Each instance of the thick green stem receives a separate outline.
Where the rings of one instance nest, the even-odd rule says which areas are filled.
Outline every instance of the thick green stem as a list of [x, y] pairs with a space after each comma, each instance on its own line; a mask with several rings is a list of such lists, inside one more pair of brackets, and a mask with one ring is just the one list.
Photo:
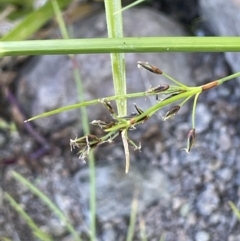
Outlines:
[[240, 37], [182, 37], [133, 37], [129, 38], [106, 38], [82, 39], [60, 40], [39, 40], [17, 41], [0, 41], [0, 56], [34, 55], [57, 54], [66, 54], [89, 53], [122, 53], [145, 52], [240, 52]]
[[[107, 25], [108, 33], [108, 37], [112, 39], [119, 39], [123, 38], [123, 26], [122, 15], [121, 11], [119, 14], [114, 15], [114, 12], [121, 10], [121, 0], [105, 0], [105, 5]], [[111, 58], [112, 72], [113, 76], [114, 90], [115, 94], [118, 95], [126, 94], [126, 81], [125, 64], [125, 60], [124, 53], [120, 52], [116, 53], [117, 52], [113, 52], [110, 54]], [[127, 111], [127, 104], [126, 99], [120, 99], [116, 101], [118, 113], [118, 115], [126, 115]]]

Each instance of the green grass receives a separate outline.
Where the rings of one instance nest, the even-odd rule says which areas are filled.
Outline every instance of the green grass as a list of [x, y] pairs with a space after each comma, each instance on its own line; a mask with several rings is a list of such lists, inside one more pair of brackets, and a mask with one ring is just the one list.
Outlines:
[[[78, 233], [74, 228], [66, 217], [56, 205], [42, 192], [34, 185], [22, 176], [16, 172], [12, 171], [12, 175], [16, 180], [27, 188], [43, 202], [59, 219], [66, 227], [68, 230], [72, 235], [76, 241], [81, 241], [81, 239]], [[38, 227], [25, 211], [23, 209], [20, 205], [16, 203], [12, 197], [9, 194], [5, 193], [5, 197], [6, 199], [11, 205], [20, 215], [20, 216], [24, 218], [31, 229], [34, 235], [44, 241], [51, 241], [52, 239], [45, 233], [38, 228]]]

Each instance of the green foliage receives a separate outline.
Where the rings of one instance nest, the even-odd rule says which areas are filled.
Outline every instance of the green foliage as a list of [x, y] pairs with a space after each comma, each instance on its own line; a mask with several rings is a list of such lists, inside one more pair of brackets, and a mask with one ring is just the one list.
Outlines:
[[[78, 233], [77, 232], [68, 220], [67, 218], [55, 204], [42, 192], [34, 185], [21, 175], [13, 171], [12, 170], [12, 175], [16, 180], [27, 188], [34, 194], [51, 210], [60, 220], [67, 228], [74, 238], [75, 241], [81, 241], [81, 239]], [[17, 209], [19, 205], [13, 205], [13, 206], [18, 212], [19, 210], [20, 215], [24, 217], [27, 221], [28, 224], [32, 229], [34, 232], [36, 229], [34, 223], [32, 223], [30, 219], [27, 219], [27, 216], [24, 216], [24, 212], [21, 212], [20, 214], [20, 209], [18, 210]], [[7, 196], [8, 200], [10, 201], [9, 195]]]
[[240, 212], [236, 206], [235, 206], [233, 202], [229, 201], [229, 205], [234, 213], [236, 215], [240, 222]]
[[[89, 153], [89, 166], [90, 188], [90, 201], [89, 205], [91, 210], [90, 227], [91, 232], [90, 236], [92, 241], [96, 241], [96, 194], [95, 173], [95, 161], [93, 153]], [[77, 61], [75, 55], [68, 55], [71, 60], [73, 68], [73, 74], [78, 94], [78, 98], [80, 102], [84, 102], [84, 91], [80, 74], [79, 69], [75, 66], [77, 66]], [[52, 0], [52, 4], [58, 23], [62, 36], [65, 39], [69, 39], [69, 37], [68, 32], [57, 1], [56, 0]], [[80, 109], [81, 117], [81, 121], [83, 128], [84, 133], [85, 135], [89, 134], [89, 123], [86, 108], [84, 107]]]
[[14, 123], [13, 122], [9, 122], [11, 123], [5, 121], [4, 119], [0, 118], [0, 129], [1, 129], [13, 132], [14, 131], [16, 131], [16, 127]]
[[[54, 16], [54, 12], [52, 6], [51, 1], [50, 1], [45, 4], [45, 5], [38, 9], [34, 11], [33, 11], [26, 16], [25, 16], [24, 20], [19, 23], [16, 27], [2, 38], [1, 41], [11, 41], [24, 40], [28, 38], [38, 30], [48, 21]], [[62, 8], [68, 5], [72, 0], [58, 0], [59, 7]]]
[[32, 219], [24, 210], [21, 205], [16, 202], [9, 194], [5, 192], [4, 195], [5, 198], [9, 203], [19, 214], [26, 222], [29, 227], [30, 227], [32, 231], [34, 236], [38, 238], [42, 241], [53, 241], [50, 236], [41, 230], [35, 223]]

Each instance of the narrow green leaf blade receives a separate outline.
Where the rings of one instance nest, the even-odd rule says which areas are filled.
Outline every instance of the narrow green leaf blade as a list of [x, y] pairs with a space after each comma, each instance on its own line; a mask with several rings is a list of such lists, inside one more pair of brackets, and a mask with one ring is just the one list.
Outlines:
[[[37, 10], [31, 13], [18, 25], [2, 38], [1, 41], [9, 41], [24, 40], [28, 38], [45, 24], [50, 18], [54, 16], [54, 12], [52, 6], [51, 1], [49, 1], [43, 6]], [[59, 7], [62, 8], [68, 5], [72, 0], [58, 0]]]

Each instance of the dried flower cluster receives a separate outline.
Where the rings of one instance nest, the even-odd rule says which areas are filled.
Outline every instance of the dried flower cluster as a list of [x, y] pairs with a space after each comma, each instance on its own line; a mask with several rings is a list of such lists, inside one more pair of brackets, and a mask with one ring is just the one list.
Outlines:
[[[139, 150], [141, 149], [141, 144], [137, 145], [130, 139], [128, 137], [128, 131], [136, 128], [136, 126], [143, 123], [159, 110], [166, 106], [176, 103], [167, 111], [163, 117], [164, 122], [165, 121], [177, 114], [181, 108], [190, 98], [194, 97], [192, 113], [192, 127], [189, 132], [187, 138], [187, 147], [183, 149], [188, 153], [190, 152], [196, 140], [195, 121], [195, 115], [197, 100], [200, 94], [204, 91], [208, 90], [240, 76], [240, 72], [235, 73], [233, 74], [198, 87], [189, 87], [176, 80], [156, 67], [146, 62], [138, 62], [138, 67], [141, 67], [157, 75], [162, 75], [172, 81], [175, 85], [162, 84], [139, 93], [133, 93], [120, 96], [114, 96], [108, 97], [98, 100], [92, 100], [88, 102], [84, 102], [64, 107], [35, 116], [23, 122], [26, 122], [38, 119], [44, 117], [63, 112], [64, 111], [84, 107], [91, 104], [94, 104], [98, 101], [104, 105], [109, 111], [112, 117], [112, 120], [107, 122], [102, 120], [95, 120], [91, 122], [92, 125], [96, 125], [102, 129], [105, 133], [108, 133], [100, 138], [94, 135], [89, 134], [79, 138], [71, 139], [70, 144], [71, 150], [78, 147], [80, 158], [82, 159], [86, 158], [93, 149], [99, 145], [106, 142], [110, 143], [119, 135], [121, 135], [125, 154], [126, 164], [126, 173], [128, 172], [130, 163], [130, 156], [128, 146], [129, 143]], [[133, 113], [127, 116], [118, 116], [115, 112], [111, 105], [110, 100], [115, 100], [118, 98], [128, 98], [148, 96], [150, 95], [155, 95], [156, 97], [157, 103], [148, 109], [144, 111], [135, 105], [136, 112]], [[159, 95], [164, 96], [159, 101]]]
[[[141, 144], [137, 145], [130, 139], [128, 137], [128, 130], [135, 129], [137, 125], [142, 124], [146, 121], [158, 110], [165, 106], [184, 99], [182, 102], [171, 107], [162, 118], [165, 121], [172, 117], [178, 113], [182, 105], [186, 103], [191, 97], [195, 96], [194, 109], [196, 108], [196, 102], [198, 95], [202, 92], [203, 88], [201, 87], [189, 87], [177, 81], [156, 67], [149, 64], [148, 63], [138, 62], [138, 66], [148, 70], [154, 74], [163, 75], [175, 83], [176, 85], [163, 84], [145, 91], [145, 95], [156, 95], [157, 104], [145, 111], [144, 111], [134, 104], [136, 110], [137, 111], [126, 116], [118, 116], [110, 103], [107, 99], [101, 99], [98, 101], [107, 108], [112, 118], [112, 120], [108, 122], [101, 120], [94, 120], [90, 123], [99, 127], [107, 134], [99, 138], [90, 134], [70, 141], [71, 149], [78, 148], [80, 149], [79, 154], [81, 159], [87, 157], [90, 151], [99, 145], [107, 142], [111, 143], [118, 135], [122, 135], [122, 136], [126, 159], [126, 172], [128, 172], [130, 159], [129, 157], [128, 144], [129, 142], [137, 150], [141, 150]], [[187, 146], [184, 150], [189, 153], [196, 139], [194, 123], [194, 116], [193, 119], [193, 126], [188, 135]], [[158, 98], [159, 94], [165, 97], [160, 100]]]

